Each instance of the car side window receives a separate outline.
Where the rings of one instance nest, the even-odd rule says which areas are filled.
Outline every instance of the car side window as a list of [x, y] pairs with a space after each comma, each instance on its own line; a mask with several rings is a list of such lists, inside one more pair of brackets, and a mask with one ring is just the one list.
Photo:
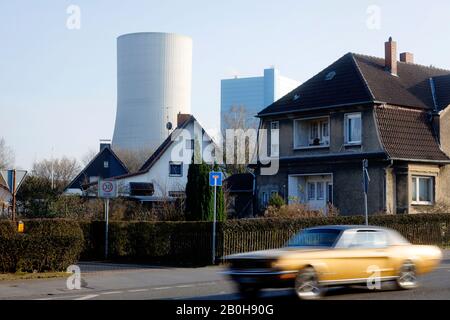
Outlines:
[[355, 233], [353, 238], [348, 248], [382, 248], [388, 246], [388, 241], [386, 233], [382, 231], [374, 230], [360, 230]]

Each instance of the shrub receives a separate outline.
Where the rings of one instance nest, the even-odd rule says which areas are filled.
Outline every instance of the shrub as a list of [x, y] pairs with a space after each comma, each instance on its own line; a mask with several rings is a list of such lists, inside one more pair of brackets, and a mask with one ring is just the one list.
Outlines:
[[0, 254], [0, 272], [13, 272], [17, 271], [30, 272], [59, 271], [63, 271], [70, 265], [76, 263], [83, 248], [84, 241], [82, 232], [79, 224], [75, 221], [59, 219], [48, 220], [41, 219], [25, 221], [25, 234], [18, 234], [15, 230], [14, 224], [10, 223], [11, 226], [3, 226], [0, 230], [0, 245], [4, 244]]
[[299, 218], [322, 217], [324, 216], [328, 217], [339, 216], [339, 210], [331, 204], [326, 207], [326, 209], [318, 210], [312, 210], [308, 205], [301, 203], [297, 203], [296, 202], [286, 205], [281, 205], [279, 208], [275, 205], [270, 205], [266, 210], [264, 216], [267, 218]]
[[284, 199], [278, 194], [274, 194], [270, 199], [268, 205], [269, 203], [269, 206], [277, 208], [281, 208], [284, 204], [285, 205]]

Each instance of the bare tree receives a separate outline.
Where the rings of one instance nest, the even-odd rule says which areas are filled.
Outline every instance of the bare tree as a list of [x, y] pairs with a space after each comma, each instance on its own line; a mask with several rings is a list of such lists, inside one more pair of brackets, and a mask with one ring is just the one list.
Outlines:
[[[250, 162], [254, 150], [250, 150], [252, 145], [246, 136], [248, 130], [257, 130], [256, 120], [249, 119], [245, 106], [241, 105], [242, 106], [232, 106], [229, 111], [229, 112], [223, 115], [223, 119], [224, 123], [222, 135], [224, 138], [223, 144], [224, 154], [232, 154], [234, 159], [225, 159], [225, 166], [227, 171], [231, 174], [247, 172], [249, 170], [246, 161]], [[234, 142], [226, 141], [227, 137], [226, 132], [227, 128], [229, 130], [234, 130]], [[243, 153], [244, 159], [239, 159], [239, 155], [237, 151], [242, 147], [239, 143], [244, 142], [244, 146]], [[243, 164], [241, 160], [245, 160]]]
[[90, 149], [82, 156], [81, 161], [82, 165], [85, 166], [89, 164], [94, 158], [97, 154], [97, 151], [93, 149]]
[[5, 169], [12, 168], [14, 165], [15, 160], [15, 156], [14, 152], [6, 143], [5, 139], [2, 137], [0, 137], [0, 169]]
[[61, 159], [44, 159], [33, 164], [32, 175], [38, 177], [43, 178], [53, 183], [53, 187], [61, 192], [67, 184], [79, 173], [80, 167], [76, 159], [63, 156]]
[[121, 160], [127, 167], [130, 172], [135, 172], [139, 170], [144, 163], [150, 156], [154, 152], [149, 149], [144, 148], [142, 149], [129, 150], [127, 149], [114, 149], [114, 151]]

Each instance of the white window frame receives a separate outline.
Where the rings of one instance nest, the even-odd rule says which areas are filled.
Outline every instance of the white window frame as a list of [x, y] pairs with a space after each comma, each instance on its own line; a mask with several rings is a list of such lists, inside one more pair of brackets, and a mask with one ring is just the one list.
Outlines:
[[[270, 155], [272, 157], [278, 157], [279, 155], [279, 121], [271, 121], [270, 124], [271, 136]], [[273, 143], [272, 139], [276, 134], [278, 137], [278, 141], [277, 143]], [[277, 130], [278, 130], [278, 132], [274, 131]]]
[[109, 168], [109, 161], [107, 160], [103, 162], [103, 167], [105, 168]]
[[[435, 186], [434, 182], [435, 178], [434, 176], [429, 176], [413, 175], [411, 179], [411, 188], [412, 186], [411, 194], [411, 198], [412, 202], [410, 202], [414, 205], [432, 205], [434, 204], [435, 192]], [[431, 192], [429, 201], [420, 201], [420, 181], [418, 181], [422, 179], [423, 181], [424, 179], [428, 180], [429, 188], [430, 192]], [[414, 202], [414, 197], [413, 193], [414, 189], [414, 182], [416, 185], [416, 199]]]
[[195, 144], [195, 140], [193, 139], [187, 139], [185, 143], [187, 144], [185, 146], [187, 150], [194, 150]]
[[[308, 149], [323, 148], [329, 148], [331, 143], [330, 126], [330, 116], [319, 116], [315, 117], [302, 118], [294, 119], [293, 132], [293, 149], [296, 150]], [[297, 132], [299, 129], [299, 123], [304, 121], [309, 123], [307, 132], [309, 144], [307, 145], [299, 145], [297, 138]], [[325, 137], [327, 137], [326, 144], [318, 145], [313, 145], [313, 140], [311, 137], [311, 123], [317, 123], [318, 127], [318, 133], [321, 140]], [[323, 125], [326, 121], [327, 125], [327, 131], [328, 135], [326, 136], [323, 135]]]
[[[183, 175], [183, 163], [181, 162], [170, 161], [169, 164], [169, 176], [172, 177], [182, 177]], [[179, 165], [181, 167], [180, 174], [172, 174], [170, 169], [172, 165]]]
[[[346, 113], [344, 116], [344, 133], [345, 145], [361, 145], [362, 141], [362, 137], [363, 131], [362, 133], [363, 128], [362, 119], [362, 114], [361, 112], [358, 112], [354, 113]], [[360, 135], [359, 140], [355, 141], [350, 141], [349, 132], [349, 126], [348, 124], [350, 119], [354, 119], [359, 117], [360, 121]]]

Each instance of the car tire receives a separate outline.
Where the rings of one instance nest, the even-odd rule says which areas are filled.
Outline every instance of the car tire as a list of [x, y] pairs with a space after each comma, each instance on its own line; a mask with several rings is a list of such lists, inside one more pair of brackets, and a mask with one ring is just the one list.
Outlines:
[[254, 286], [246, 284], [239, 284], [238, 289], [240, 294], [242, 298], [247, 299], [253, 299], [258, 298], [258, 297], [260, 294], [261, 288]]
[[398, 289], [403, 290], [407, 290], [416, 288], [418, 285], [417, 277], [416, 268], [413, 262], [411, 261], [405, 261], [400, 268], [399, 272], [398, 277], [396, 280], [396, 285]]
[[314, 300], [319, 299], [323, 296], [325, 292], [325, 288], [319, 284], [318, 278], [315, 271], [312, 267], [308, 267], [299, 271], [295, 280], [295, 291], [298, 297], [302, 300]]

